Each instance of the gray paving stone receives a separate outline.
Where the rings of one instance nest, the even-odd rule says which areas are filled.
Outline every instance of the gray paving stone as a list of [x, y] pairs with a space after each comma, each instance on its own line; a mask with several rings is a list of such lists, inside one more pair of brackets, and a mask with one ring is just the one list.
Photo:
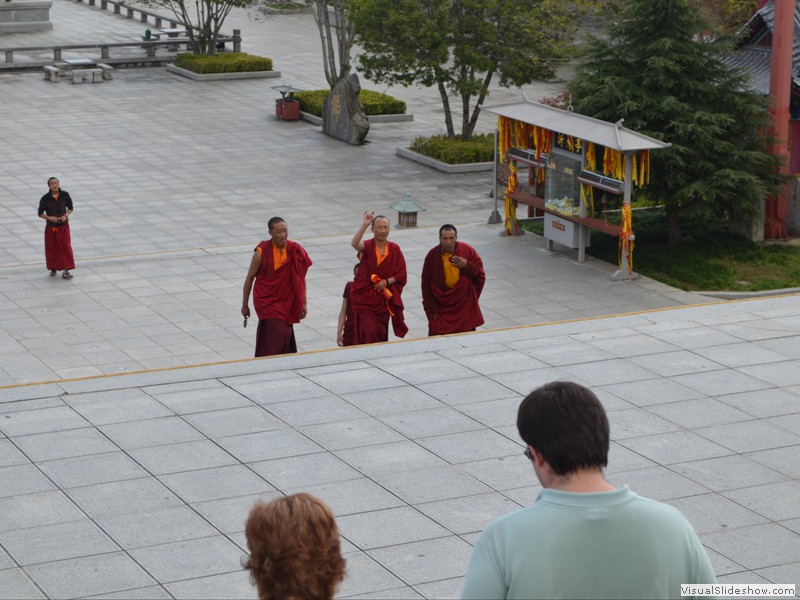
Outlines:
[[19, 529], [0, 533], [0, 542], [12, 555], [21, 566], [37, 564], [118, 551], [119, 547], [93, 523], [87, 520], [81, 520], [66, 523], [52, 524], [41, 527]]
[[274, 487], [281, 490], [338, 481], [362, 478], [360, 473], [331, 454], [327, 453], [317, 453], [253, 463], [249, 466]]
[[747, 454], [748, 458], [765, 465], [777, 471], [795, 479], [800, 479], [800, 453], [800, 446], [790, 446], [788, 447], [778, 448]]
[[653, 405], [702, 398], [704, 394], [685, 386], [679, 384], [670, 379], [650, 379], [652, 380], [639, 381], [616, 384], [605, 386], [602, 389], [637, 406], [643, 407]]
[[407, 599], [412, 600], [422, 598], [424, 597], [410, 587], [404, 585], [404, 587], [387, 590], [380, 592], [376, 592], [351, 596], [341, 596], [341, 597], [361, 599], [359, 598], [373, 598], [378, 599], [382, 598], [391, 599]]
[[701, 428], [695, 430], [698, 434], [732, 450], [738, 453], [750, 452], [784, 446], [790, 446], [800, 444], [800, 437], [774, 425], [761, 421], [754, 420], [745, 422], [727, 424]]
[[344, 394], [361, 391], [365, 389], [372, 389], [379, 390], [404, 385], [403, 381], [382, 370], [374, 368], [351, 370], [341, 369], [334, 373], [310, 374], [306, 377], [330, 392], [336, 394]]
[[677, 425], [659, 417], [644, 409], [634, 407], [629, 409], [613, 411], [608, 413], [608, 417], [612, 436], [615, 440], [645, 436], [675, 431], [681, 429]]
[[86, 516], [60, 491], [50, 491], [9, 497], [0, 499], [0, 531], [6, 531], [25, 528], [49, 525], [82, 519]]
[[68, 407], [64, 406], [36, 409], [16, 412], [6, 413], [0, 423], [0, 431], [10, 437], [65, 430], [84, 428], [90, 425], [85, 419]]
[[34, 585], [22, 569], [17, 568], [0, 570], [0, 590], [2, 590], [0, 595], [4, 598], [22, 600], [29, 600], [45, 598], [44, 594]]
[[402, 507], [342, 516], [337, 519], [341, 534], [360, 549], [365, 550], [448, 536], [451, 532], [411, 507]]
[[381, 369], [407, 383], [414, 385], [437, 382], [448, 381], [473, 376], [475, 371], [445, 358], [438, 357], [425, 359], [424, 361], [399, 364], [394, 364], [390, 361], [380, 363]]
[[670, 471], [663, 467], [658, 466], [649, 468], [625, 471], [618, 473], [612, 473], [608, 475], [608, 481], [617, 486], [627, 485], [631, 490], [644, 497], [660, 501], [699, 495], [708, 493], [708, 489], [675, 473]]
[[720, 492], [733, 489], [750, 487], [779, 482], [785, 480], [786, 476], [745, 457], [736, 455], [700, 460], [672, 465], [671, 469], [689, 479], [714, 491]]
[[269, 405], [269, 411], [281, 420], [292, 427], [296, 427], [341, 421], [347, 421], [367, 417], [366, 413], [347, 402], [336, 396], [330, 395], [317, 398], [274, 403]]
[[406, 439], [401, 434], [372, 417], [307, 426], [299, 428], [302, 433], [325, 449], [334, 451], [349, 448], [368, 446], [372, 444], [398, 442]]
[[788, 520], [800, 517], [800, 482], [792, 481], [786, 481], [724, 492], [726, 497], [773, 521]]
[[180, 415], [247, 406], [251, 406], [251, 401], [242, 395], [231, 389], [211, 387], [211, 388], [161, 394], [154, 396], [158, 401], [174, 412]]
[[248, 600], [252, 599], [256, 593], [254, 587], [250, 584], [248, 572], [243, 569], [239, 571], [166, 584], [165, 586], [174, 598], [193, 600], [197, 598], [216, 599], [223, 600], [227, 599]]
[[714, 396], [766, 389], [773, 386], [764, 381], [733, 370], [716, 371], [677, 376], [673, 381], [685, 386], [696, 390], [707, 396]]
[[127, 450], [176, 443], [193, 441], [203, 439], [203, 435], [179, 417], [166, 417], [139, 421], [134, 421], [103, 426], [99, 429], [122, 448]]
[[[424, 384], [417, 386], [421, 391], [449, 405], [454, 405], [470, 403], [477, 397], [487, 400], [493, 400], [514, 397], [518, 397], [518, 392], [511, 388], [486, 378], [476, 377], [447, 382], [443, 382]], [[531, 389], [526, 389], [525, 394], [529, 393]]]
[[0, 467], [5, 467], [9, 466], [26, 464], [30, 462], [28, 458], [24, 455], [7, 439], [0, 439]]
[[794, 562], [794, 558], [800, 555], [800, 535], [789, 531], [773, 523], [765, 524], [706, 534], [701, 536], [702, 542], [712, 549], [751, 570], [787, 564]]
[[414, 585], [414, 589], [418, 591], [423, 597], [432, 599], [439, 598], [443, 599], [460, 597], [461, 590], [463, 587], [464, 576], [427, 583]]
[[723, 365], [686, 350], [677, 350], [673, 351], [629, 358], [631, 362], [663, 377], [710, 371], [722, 369]]
[[415, 505], [426, 502], [481, 494], [491, 491], [488, 487], [458, 468], [448, 466], [437, 468], [385, 473], [375, 475], [374, 480], [391, 492], [410, 504]]
[[[549, 382], [559, 380], [567, 380], [589, 386], [590, 384], [576, 375], [559, 368], [545, 368], [532, 371], [500, 374], [491, 376], [493, 380], [513, 391], [515, 395], [527, 396], [531, 391]], [[471, 401], [480, 390], [461, 389], [462, 401], [466, 398]], [[507, 393], [497, 397], [509, 397]]]
[[185, 420], [202, 432], [209, 438], [213, 438], [259, 432], [283, 428], [283, 424], [258, 405], [249, 407], [219, 410], [211, 412], [186, 415]]
[[452, 408], [441, 408], [437, 409], [416, 411], [395, 414], [382, 417], [382, 421], [408, 438], [413, 439], [481, 429], [483, 425], [476, 421], [465, 416]]
[[796, 413], [800, 410], [800, 395], [794, 393], [787, 388], [774, 388], [753, 392], [747, 392], [739, 394], [732, 394], [719, 397], [719, 400], [757, 417], [761, 418], [785, 415]]
[[237, 463], [236, 459], [209, 440], [200, 440], [167, 445], [136, 449], [130, 451], [131, 456], [151, 474], [160, 475], [228, 465]]
[[243, 465], [231, 465], [160, 476], [159, 480], [187, 503], [191, 503], [273, 491], [271, 486]]
[[35, 461], [43, 461], [112, 452], [118, 448], [97, 430], [90, 428], [71, 430], [17, 437], [14, 441], [23, 451]]
[[148, 478], [114, 482], [69, 489], [69, 496], [91, 517], [96, 519], [103, 516], [116, 515], [176, 506], [181, 505], [181, 500], [155, 478]]
[[159, 581], [166, 583], [241, 571], [243, 552], [223, 536], [215, 536], [134, 549], [130, 551], [131, 557]]
[[[468, 356], [453, 356], [452, 360], [479, 374], [488, 375], [519, 370], [530, 370], [546, 367], [546, 363], [542, 362], [523, 352], [509, 350], [487, 353], [485, 347], [481, 354]], [[444, 356], [452, 356], [453, 352], [443, 352]]]
[[509, 457], [501, 457], [459, 464], [459, 468], [463, 470], [482, 482], [494, 489], [502, 491], [520, 487], [528, 482], [535, 482], [535, 476], [530, 462], [520, 451], [518, 455], [513, 455]]
[[182, 505], [177, 507], [108, 516], [98, 518], [97, 523], [124, 549], [136, 548], [174, 542], [182, 541], [215, 535], [218, 532], [194, 512]]
[[343, 399], [368, 414], [375, 416], [380, 416], [408, 411], [429, 409], [443, 407], [442, 402], [418, 388], [410, 386], [403, 386], [381, 390], [380, 394], [376, 394], [372, 390], [342, 395]]
[[711, 458], [733, 454], [731, 450], [708, 440], [694, 433], [687, 431], [679, 431], [643, 437], [626, 439], [618, 442], [623, 446], [657, 463], [666, 465], [700, 459]]
[[515, 424], [519, 405], [521, 401], [520, 397], [514, 397], [510, 398], [492, 401], [478, 402], [472, 404], [458, 405], [458, 410], [468, 416], [482, 424], [489, 427], [496, 427]]
[[463, 576], [466, 571], [466, 567], [471, 551], [471, 546], [456, 536], [412, 543], [373, 550], [367, 554], [409, 584], [414, 585]]
[[224, 533], [231, 534], [243, 532], [247, 517], [254, 504], [258, 502], [268, 502], [282, 495], [276, 491], [268, 491], [255, 494], [251, 494], [229, 498], [193, 503], [192, 507], [215, 527]]
[[84, 416], [87, 420], [96, 425], [103, 425], [107, 424], [170, 416], [174, 413], [135, 388], [130, 392], [138, 392], [138, 394], [109, 393], [81, 394], [74, 397], [67, 397], [65, 401], [77, 412]]
[[655, 466], [654, 462], [612, 441], [609, 446], [608, 465], [605, 471], [611, 473], [639, 469]]
[[222, 380], [240, 393], [259, 404], [271, 404], [277, 402], [284, 402], [301, 399], [306, 399], [330, 395], [329, 391], [304, 377], [296, 376], [287, 379], [283, 373], [281, 377], [274, 375], [260, 375]]
[[473, 496], [462, 497], [421, 504], [416, 507], [423, 513], [452, 532], [460, 535], [475, 532], [480, 532], [495, 518], [520, 509], [519, 505], [498, 493], [490, 493]]
[[398, 498], [370, 480], [363, 478], [360, 479], [306, 486], [296, 489], [287, 490], [288, 493], [307, 492], [320, 498], [330, 507], [336, 517], [402, 506], [404, 503]]
[[4, 467], [0, 467], [0, 497], [21, 495], [36, 492], [44, 492], [56, 489], [53, 483], [46, 477], [33, 465], [24, 465], [19, 465]]
[[318, 453], [324, 449], [297, 431], [289, 429], [278, 430], [220, 438], [217, 442], [239, 460], [246, 463], [306, 454]]
[[367, 475], [372, 476], [383, 473], [445, 466], [447, 463], [437, 456], [414, 442], [408, 441], [400, 441], [392, 443], [376, 445], [364, 448], [354, 448], [335, 451], [334, 454], [354, 468]]
[[647, 407], [649, 411], [673, 422], [684, 428], [689, 429], [751, 420], [751, 415], [712, 398], [701, 398], [697, 399]]
[[103, 593], [120, 591], [148, 586], [154, 583], [152, 578], [128, 556], [121, 552], [96, 556], [72, 559], [29, 566], [27, 570], [31, 577], [45, 592], [50, 597], [62, 598], [95, 595]]
[[109, 600], [117, 599], [122, 600], [167, 600], [172, 597], [160, 586], [150, 586], [141, 588], [125, 590], [120, 592], [106, 593], [96, 596], [90, 596], [90, 598], [101, 598]]
[[62, 489], [146, 477], [148, 473], [121, 451], [108, 453], [54, 460], [39, 463], [39, 468]]
[[629, 360], [614, 359], [612, 360], [600, 361], [575, 365], [566, 365], [561, 367], [572, 379], [576, 378], [583, 381], [588, 385], [595, 385], [600, 386], [626, 382], [653, 379], [655, 374], [647, 369], [639, 367]]
[[363, 552], [356, 551], [343, 554], [346, 561], [346, 577], [336, 592], [338, 597], [357, 597], [361, 595], [369, 597], [375, 597], [382, 593], [389, 593], [389, 597], [403, 597], [394, 595], [394, 591], [402, 588], [403, 582], [393, 575], [384, 567]]
[[705, 494], [696, 496], [670, 500], [667, 502], [683, 513], [691, 523], [698, 534], [708, 533], [768, 522], [764, 517], [733, 502], [724, 497], [717, 494]]
[[754, 344], [744, 343], [738, 344], [731, 344], [694, 349], [696, 353], [713, 361], [731, 368], [736, 368], [758, 364], [776, 362], [785, 360], [785, 356]]
[[484, 430], [456, 433], [419, 439], [418, 443], [452, 464], [456, 464], [500, 457], [514, 456], [522, 453], [523, 449], [522, 445], [509, 439], [493, 430], [485, 429]]

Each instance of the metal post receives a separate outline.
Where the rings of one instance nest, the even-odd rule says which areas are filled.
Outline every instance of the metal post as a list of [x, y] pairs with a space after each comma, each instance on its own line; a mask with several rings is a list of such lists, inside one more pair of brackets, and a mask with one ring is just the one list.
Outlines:
[[241, 30], [237, 29], [233, 29], [233, 51], [238, 53], [241, 52]]
[[[632, 193], [632, 163], [633, 165], [632, 153], [625, 153], [625, 174], [624, 187], [623, 204], [629, 206], [631, 201]], [[611, 280], [625, 280], [636, 279], [640, 276], [631, 270], [627, 255], [623, 253], [621, 268], [611, 275]], [[633, 236], [631, 235], [628, 241], [633, 241]]]
[[494, 152], [493, 175], [493, 188], [494, 209], [489, 218], [488, 223], [493, 224], [501, 223], [502, 221], [498, 209], [498, 197], [497, 199], [498, 191], [497, 181], [498, 161], [498, 130], [495, 128], [494, 137]]

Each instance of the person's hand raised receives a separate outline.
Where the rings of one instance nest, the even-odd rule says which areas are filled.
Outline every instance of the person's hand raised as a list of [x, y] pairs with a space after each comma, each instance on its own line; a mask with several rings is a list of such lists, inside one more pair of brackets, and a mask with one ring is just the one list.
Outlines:
[[362, 225], [366, 227], [370, 226], [374, 218], [374, 211], [365, 211], [363, 215]]

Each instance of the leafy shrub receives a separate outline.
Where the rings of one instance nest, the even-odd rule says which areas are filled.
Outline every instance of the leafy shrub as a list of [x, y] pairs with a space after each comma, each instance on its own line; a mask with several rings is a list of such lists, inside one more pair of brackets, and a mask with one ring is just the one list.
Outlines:
[[464, 140], [459, 136], [452, 138], [442, 135], [416, 138], [411, 145], [410, 149], [426, 156], [439, 160], [448, 164], [462, 164], [480, 162], [490, 162], [494, 160], [494, 134], [475, 134], [468, 140]]
[[[405, 114], [407, 108], [405, 102], [388, 95], [374, 91], [361, 89], [359, 97], [367, 115], [371, 116], [391, 114]], [[301, 111], [317, 116], [322, 117], [324, 102], [331, 90], [312, 90], [295, 93], [293, 97], [300, 102]]]
[[174, 65], [199, 74], [265, 71], [271, 71], [273, 66], [272, 59], [243, 53], [227, 52], [214, 55], [209, 55], [188, 53], [178, 54]]

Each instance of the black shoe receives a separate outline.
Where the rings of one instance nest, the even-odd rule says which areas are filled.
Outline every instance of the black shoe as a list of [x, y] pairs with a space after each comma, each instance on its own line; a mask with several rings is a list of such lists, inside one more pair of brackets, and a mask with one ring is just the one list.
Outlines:
[[57, 270], [50, 270], [50, 277], [55, 277], [57, 273]]
[[73, 276], [68, 270], [64, 270], [62, 277], [64, 279], [72, 279], [73, 277]]

